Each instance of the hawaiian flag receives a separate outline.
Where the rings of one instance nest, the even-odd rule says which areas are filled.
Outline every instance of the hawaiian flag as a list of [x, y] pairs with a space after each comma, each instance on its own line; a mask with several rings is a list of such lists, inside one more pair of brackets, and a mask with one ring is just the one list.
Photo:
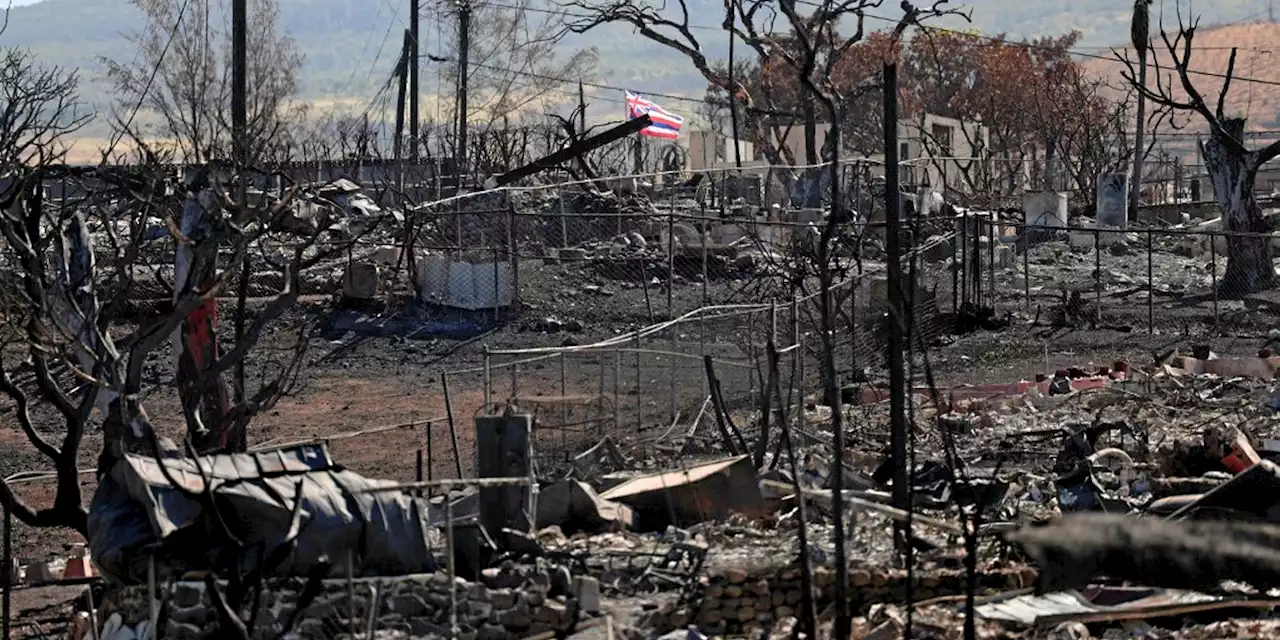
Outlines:
[[672, 140], [678, 139], [680, 129], [683, 122], [683, 118], [670, 112], [653, 102], [627, 91], [626, 96], [627, 119], [634, 119], [646, 114], [650, 117], [652, 124], [639, 132], [639, 134], [663, 139]]

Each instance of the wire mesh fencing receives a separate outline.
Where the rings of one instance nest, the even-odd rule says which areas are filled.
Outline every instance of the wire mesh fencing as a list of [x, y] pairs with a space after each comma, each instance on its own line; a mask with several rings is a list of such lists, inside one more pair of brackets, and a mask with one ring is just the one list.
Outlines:
[[[1120, 333], [1191, 339], [1236, 335], [1265, 336], [1276, 323], [1276, 272], [1262, 252], [1273, 251], [1274, 238], [1269, 234], [1230, 233], [1214, 229], [1136, 227], [1122, 230], [1085, 227], [1054, 229], [1010, 223], [1008, 250], [983, 277], [996, 282], [992, 304], [999, 312], [1020, 314], [1021, 319], [1043, 329], [1102, 329]], [[1235, 268], [1228, 267], [1235, 255]]]

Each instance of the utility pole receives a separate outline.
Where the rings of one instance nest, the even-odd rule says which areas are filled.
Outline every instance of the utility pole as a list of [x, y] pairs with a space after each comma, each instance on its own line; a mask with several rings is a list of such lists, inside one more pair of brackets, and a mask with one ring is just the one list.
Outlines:
[[419, 44], [420, 36], [420, 15], [419, 0], [410, 0], [409, 40], [411, 45], [407, 55], [408, 64], [409, 118], [409, 157], [414, 161], [418, 160], [419, 150], [419, 105], [420, 89], [419, 82], [420, 60]]
[[247, 124], [247, 46], [246, 42], [247, 22], [247, 0], [232, 0], [232, 137], [234, 161], [242, 177], [239, 181], [239, 196], [243, 199], [244, 192], [243, 167], [248, 161], [245, 136]]
[[457, 148], [458, 188], [462, 186], [462, 178], [467, 171], [468, 103], [468, 90], [470, 27], [471, 11], [470, 0], [459, 0], [459, 57], [457, 106], [458, 114], [458, 144]]
[[[233, 162], [236, 169], [236, 201], [242, 210], [249, 205], [247, 198], [247, 168], [250, 161], [247, 138], [247, 0], [232, 0], [232, 134]], [[245, 308], [250, 276], [250, 256], [246, 251], [240, 268], [236, 318], [234, 327], [236, 343], [240, 343], [246, 330]], [[246, 374], [245, 364], [242, 359], [236, 365], [234, 394], [237, 402], [244, 398]], [[216, 339], [212, 345], [206, 348], [217, 350]], [[211, 313], [216, 314], [216, 306]]]
[[1147, 74], [1147, 55], [1149, 32], [1149, 13], [1148, 6], [1152, 0], [1135, 0], [1131, 21], [1131, 41], [1139, 57], [1138, 92], [1134, 154], [1129, 199], [1128, 220], [1137, 220], [1142, 184], [1142, 179], [1145, 150], [1145, 130], [1146, 126], [1145, 107], [1145, 89]]
[[587, 129], [587, 119], [586, 112], [587, 106], [585, 100], [585, 95], [583, 83], [579, 80], [578, 87], [579, 110], [580, 114], [579, 133], [579, 138], [585, 138]]
[[900, 509], [909, 510], [908, 482], [907, 429], [905, 410], [906, 386], [903, 355], [904, 349], [904, 325], [911, 310], [904, 309], [903, 283], [900, 238], [900, 212], [901, 202], [899, 178], [898, 121], [898, 85], [896, 63], [888, 63], [883, 66], [884, 106], [884, 132], [887, 272], [888, 300], [890, 312], [889, 352], [891, 451], [894, 463], [893, 492], [893, 505]]
[[403, 192], [404, 155], [403, 148], [405, 120], [405, 101], [407, 88], [410, 82], [410, 69], [416, 65], [411, 59], [413, 49], [411, 29], [407, 29], [404, 33], [401, 55], [396, 70], [398, 81], [398, 95], [396, 104], [395, 125], [395, 133], [393, 141], [393, 155], [396, 166], [397, 189]]
[[742, 167], [739, 139], [738, 116], [736, 106], [736, 88], [737, 88], [734, 58], [736, 37], [732, 28], [733, 22], [731, 11], [726, 19], [729, 36], [728, 61], [729, 82], [728, 93], [732, 133], [733, 155], [736, 169], [740, 171]]

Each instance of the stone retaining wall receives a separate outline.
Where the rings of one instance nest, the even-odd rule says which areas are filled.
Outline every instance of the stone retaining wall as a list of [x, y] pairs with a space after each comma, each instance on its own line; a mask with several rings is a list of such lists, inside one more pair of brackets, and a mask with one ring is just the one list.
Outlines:
[[[750, 572], [740, 569], [727, 569], [704, 578], [699, 592], [686, 606], [655, 613], [648, 623], [664, 631], [694, 625], [707, 635], [748, 634], [770, 628], [777, 622], [800, 615], [802, 594], [799, 568], [789, 567], [765, 572]], [[905, 603], [907, 580], [905, 571], [876, 568], [850, 570], [850, 604], [854, 612], [865, 611], [873, 604], [886, 602]], [[912, 600], [916, 602], [938, 597], [962, 595], [965, 590], [965, 573], [957, 568], [916, 571]], [[985, 571], [979, 574], [978, 595], [1032, 586], [1036, 578], [1035, 570], [1028, 567], [1008, 567]], [[834, 601], [835, 573], [827, 567], [815, 567], [814, 574], [817, 609], [819, 613]]]
[[[326, 639], [349, 633], [351, 628], [367, 630], [371, 608], [376, 619], [374, 627], [380, 638], [449, 637], [451, 610], [450, 592], [456, 593], [459, 638], [503, 640], [549, 631], [561, 631], [571, 628], [578, 619], [577, 601], [570, 597], [548, 597], [548, 585], [531, 582], [517, 587], [494, 588], [457, 579], [452, 584], [444, 573], [381, 579], [356, 579], [351, 590], [346, 580], [326, 580], [322, 594], [313, 602], [293, 630], [299, 639]], [[215, 613], [202, 582], [181, 582], [173, 584], [165, 599], [165, 611], [161, 616], [165, 639], [182, 640], [203, 638], [217, 626]], [[275, 579], [268, 582], [259, 615], [254, 625], [256, 638], [274, 638], [295, 608], [304, 579]], [[125, 587], [108, 593], [102, 612], [103, 621], [117, 613], [125, 626], [134, 629], [149, 617], [145, 587]]]

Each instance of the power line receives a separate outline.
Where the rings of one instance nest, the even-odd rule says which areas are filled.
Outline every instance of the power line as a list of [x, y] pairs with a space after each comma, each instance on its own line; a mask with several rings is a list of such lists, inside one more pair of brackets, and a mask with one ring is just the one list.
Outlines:
[[[394, 23], [389, 23], [381, 42], [375, 54], [370, 70], [370, 76], [378, 62], [388, 40], [391, 32], [394, 27]], [[337, 95], [343, 95], [350, 89], [360, 65], [352, 65], [352, 71], [342, 89]], [[369, 36], [365, 41], [358, 58], [363, 58], [367, 50], [375, 32], [370, 32]], [[392, 8], [394, 16], [394, 8]]]
[[[1024, 48], [1059, 51], [1055, 48], [1026, 41], [1018, 41], [1005, 38], [983, 35], [961, 30], [927, 25], [917, 25], [921, 30], [969, 36], [985, 41]], [[574, 18], [590, 19], [596, 16], [529, 7], [518, 7], [492, 2], [488, 5], [513, 10], [522, 10]], [[1118, 64], [1124, 63], [1114, 57], [1085, 52], [1079, 47], [1065, 50], [1069, 54], [1085, 58], [1096, 59]], [[1267, 80], [1233, 75], [1232, 80], [1236, 82], [1244, 82], [1275, 86], [1280, 86], [1280, 81]], [[899, 19], [864, 12], [864, 18], [897, 24]], [[1188, 74], [1225, 79], [1226, 74], [1189, 69]], [[692, 30], [723, 31], [722, 27], [707, 25], [690, 24], [685, 26]], [[1234, 47], [1193, 47], [1193, 51], [1220, 50], [1230, 50]], [[797, 3], [814, 7], [824, 6], [810, 0], [797, 0]], [[1256, 14], [1220, 27], [1231, 26], [1262, 14]], [[1111, 47], [1090, 47], [1096, 49], [1114, 49]]]
[[[473, 62], [470, 66], [519, 75], [532, 78], [545, 80], [563, 84], [575, 84], [580, 83], [587, 87], [625, 92], [631, 90], [624, 87], [542, 74], [530, 71], [523, 71], [504, 67]], [[705, 98], [693, 98], [678, 95], [652, 92], [641, 92], [645, 95], [667, 99], [701, 104], [705, 102]], [[433, 59], [438, 62], [458, 62], [453, 58], [442, 58], [437, 56]], [[621, 103], [626, 101], [605, 98], [608, 100]]]
[[[1025, 41], [1015, 41], [1004, 38], [992, 37], [959, 30], [935, 26], [919, 25], [921, 30], [964, 35], [990, 42], [1039, 50], [1057, 51], [1057, 48]], [[1114, 57], [1083, 52], [1076, 49], [1068, 49], [1064, 52], [1080, 57], [1101, 60], [1117, 64], [1124, 64], [1121, 60]], [[1272, 86], [1280, 86], [1280, 81], [1275, 81], [1238, 76], [1233, 74], [1230, 79], [1235, 82], [1246, 82]], [[1187, 69], [1188, 74], [1223, 79], [1227, 78], [1226, 74], [1192, 69]], [[867, 18], [897, 23], [897, 19], [867, 14]], [[819, 6], [815, 3], [798, 0], [798, 3]], [[1198, 50], [1194, 46], [1192, 51]]]
[[151, 89], [167, 54], [180, 27], [190, 0], [184, 0], [179, 9], [178, 15], [158, 58], [149, 75], [148, 79], [121, 130], [117, 131], [103, 156], [104, 160], [109, 157], [122, 138], [126, 129], [130, 127]]

